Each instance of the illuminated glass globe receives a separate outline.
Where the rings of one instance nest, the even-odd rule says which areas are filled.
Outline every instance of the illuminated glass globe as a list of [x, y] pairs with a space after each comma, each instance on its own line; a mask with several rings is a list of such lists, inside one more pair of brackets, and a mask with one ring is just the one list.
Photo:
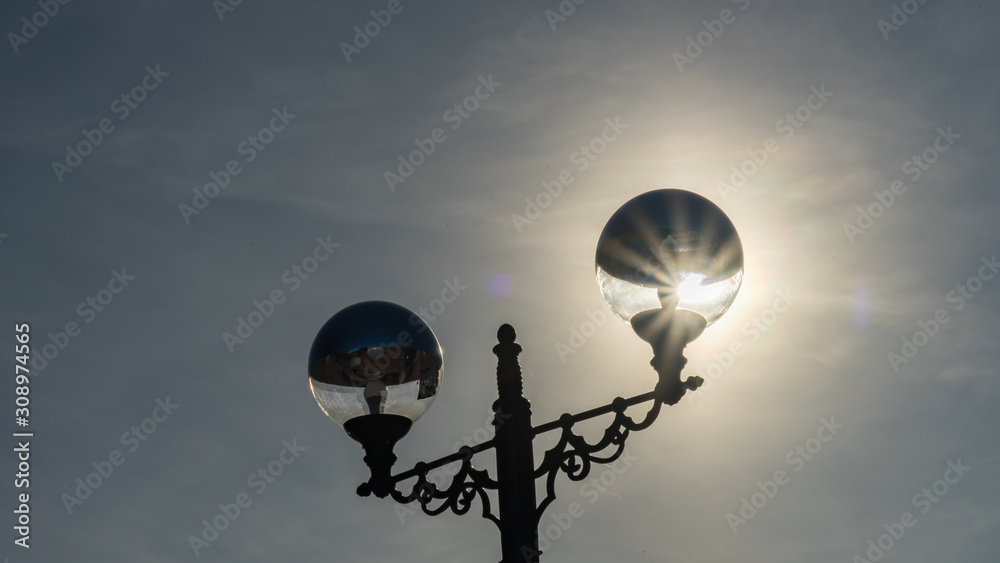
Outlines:
[[617, 316], [628, 322], [643, 311], [674, 308], [693, 312], [703, 317], [707, 326], [717, 320], [732, 304], [741, 285], [744, 267], [742, 246], [737, 231], [727, 216], [714, 203], [699, 195], [679, 189], [662, 189], [645, 193], [628, 201], [610, 218], [601, 235], [596, 253], [596, 276], [601, 292]]
[[441, 381], [443, 360], [441, 348], [432, 331], [416, 314], [396, 304], [379, 301], [369, 301], [347, 307], [330, 318], [319, 331], [310, 350], [308, 365], [310, 387], [318, 404], [329, 417], [342, 426], [349, 421], [367, 415], [379, 414], [402, 416], [411, 422], [419, 419], [434, 401]]

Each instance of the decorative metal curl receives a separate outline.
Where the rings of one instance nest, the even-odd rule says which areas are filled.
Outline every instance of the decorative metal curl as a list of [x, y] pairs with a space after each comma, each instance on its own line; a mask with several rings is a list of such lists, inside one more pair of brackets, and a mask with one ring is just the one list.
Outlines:
[[[556, 499], [555, 482], [557, 474], [561, 471], [565, 473], [571, 481], [581, 482], [588, 476], [594, 463], [606, 464], [613, 463], [624, 453], [625, 442], [631, 431], [639, 431], [649, 427], [656, 419], [661, 409], [662, 401], [655, 398], [651, 408], [639, 423], [624, 413], [629, 405], [625, 399], [618, 397], [611, 404], [615, 416], [599, 441], [591, 444], [573, 431], [573, 426], [577, 421], [568, 413], [559, 418], [559, 426], [563, 429], [558, 443], [546, 452], [541, 463], [534, 473], [534, 479], [546, 476], [546, 496], [538, 505], [535, 516], [535, 523], [537, 527], [546, 508]], [[610, 453], [598, 455], [612, 447]]]
[[[405, 494], [395, 488], [391, 493], [391, 497], [399, 503], [406, 504], [417, 501], [425, 514], [436, 516], [450, 509], [454, 514], [461, 515], [468, 513], [474, 500], [478, 495], [482, 504], [482, 517], [491, 521], [499, 527], [500, 525], [499, 517], [491, 511], [491, 502], [487, 490], [496, 490], [499, 484], [490, 477], [487, 471], [475, 469], [471, 461], [474, 452], [467, 446], [458, 451], [462, 454], [460, 470], [453, 478], [451, 483], [446, 489], [441, 490], [427, 479], [428, 473], [434, 469], [420, 462], [413, 468], [417, 473], [417, 479], [410, 492]], [[435, 507], [430, 505], [436, 500], [442, 500]]]

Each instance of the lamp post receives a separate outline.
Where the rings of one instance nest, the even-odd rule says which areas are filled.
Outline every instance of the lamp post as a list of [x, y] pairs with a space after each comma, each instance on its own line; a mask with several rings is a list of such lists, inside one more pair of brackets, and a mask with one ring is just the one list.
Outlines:
[[[499, 398], [493, 403], [495, 438], [393, 475], [393, 446], [434, 401], [441, 381], [443, 358], [440, 345], [429, 327], [415, 313], [388, 302], [362, 302], [339, 311], [320, 329], [309, 353], [310, 386], [321, 408], [363, 446], [371, 477], [356, 490], [362, 496], [390, 497], [401, 503], [418, 502], [425, 513], [436, 515], [448, 510], [458, 514], [468, 513], [477, 497], [482, 505], [482, 516], [499, 526], [503, 563], [533, 563], [538, 561], [538, 526], [545, 509], [555, 498], [555, 479], [560, 471], [576, 482], [587, 478], [593, 463], [613, 463], [623, 452], [629, 433], [647, 428], [654, 422], [663, 404], [672, 405], [704, 382], [699, 376], [681, 380], [684, 348], [730, 307], [742, 282], [744, 252], [734, 225], [718, 207], [701, 196], [681, 190], [663, 189], [639, 195], [622, 206], [609, 220], [600, 237], [596, 257], [596, 278], [601, 291], [616, 315], [630, 324], [637, 335], [653, 347], [652, 366], [660, 378], [652, 391], [626, 399], [619, 396], [607, 405], [532, 427], [530, 403], [523, 394], [515, 330], [507, 323], [500, 327], [495, 348]], [[575, 423], [611, 413], [615, 416], [600, 439], [590, 443], [573, 431]], [[559, 431], [560, 438], [536, 467], [531, 443], [537, 435]], [[456, 462], [461, 464], [450, 485], [442, 490], [427, 480], [430, 470]], [[496, 451], [496, 478], [472, 465], [473, 456], [491, 449]], [[637, 421], [625, 413], [630, 406], [652, 403], [644, 417]], [[544, 478], [546, 496], [536, 500], [535, 480]], [[396, 485], [413, 480], [408, 492], [399, 491]], [[489, 491], [496, 491], [498, 510], [494, 512]]]

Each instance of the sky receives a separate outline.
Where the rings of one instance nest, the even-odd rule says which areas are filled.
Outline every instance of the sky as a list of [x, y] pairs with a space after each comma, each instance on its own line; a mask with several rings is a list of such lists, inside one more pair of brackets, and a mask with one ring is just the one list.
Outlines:
[[[398, 472], [492, 436], [496, 329], [509, 322], [516, 330], [535, 424], [653, 389], [652, 349], [610, 313], [595, 282], [594, 249], [605, 222], [628, 199], [664, 186], [689, 190], [715, 201], [739, 230], [746, 258], [743, 285], [730, 310], [687, 349], [686, 373], [709, 381], [627, 442], [627, 455], [617, 466], [597, 466], [584, 484], [559, 477], [558, 496], [541, 520], [542, 561], [758, 562], [847, 561], [994, 563], [1000, 517], [998, 384], [1000, 304], [997, 153], [1000, 148], [998, 5], [980, 0], [578, 2], [389, 2], [77, 2], [16, 0], [0, 7], [3, 204], [0, 208], [0, 286], [8, 378], [0, 390], [11, 434], [3, 457], [4, 561], [498, 561], [499, 533], [477, 513], [431, 517], [390, 501], [357, 497], [354, 489], [367, 478], [362, 449], [319, 409], [309, 391], [306, 364], [314, 334], [332, 314], [356, 302], [384, 299], [422, 313], [444, 351], [444, 375], [438, 399], [396, 448]], [[29, 334], [29, 375], [17, 383], [17, 335]], [[534, 443], [536, 462], [556, 437], [542, 434]], [[492, 471], [491, 453], [477, 455], [475, 466]], [[599, 439], [603, 420], [579, 428]], [[26, 391], [28, 412], [14, 411]]]

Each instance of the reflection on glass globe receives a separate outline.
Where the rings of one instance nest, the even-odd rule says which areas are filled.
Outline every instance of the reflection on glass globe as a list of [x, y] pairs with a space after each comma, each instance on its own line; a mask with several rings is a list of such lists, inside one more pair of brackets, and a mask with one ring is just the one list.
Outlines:
[[614, 312], [625, 321], [645, 310], [673, 307], [698, 313], [711, 325], [732, 305], [741, 284], [743, 275], [743, 251], [736, 229], [726, 215], [708, 199], [690, 192], [674, 189], [662, 189], [645, 193], [625, 203], [608, 221], [599, 240], [596, 259], [597, 281], [602, 293]]
[[435, 400], [441, 380], [443, 360], [441, 348], [430, 328], [415, 314], [403, 307], [388, 302], [370, 301], [348, 306], [329, 319], [316, 336], [309, 355], [309, 378], [313, 395], [325, 413], [340, 425], [352, 419], [369, 414], [386, 414], [399, 415], [415, 422]]

